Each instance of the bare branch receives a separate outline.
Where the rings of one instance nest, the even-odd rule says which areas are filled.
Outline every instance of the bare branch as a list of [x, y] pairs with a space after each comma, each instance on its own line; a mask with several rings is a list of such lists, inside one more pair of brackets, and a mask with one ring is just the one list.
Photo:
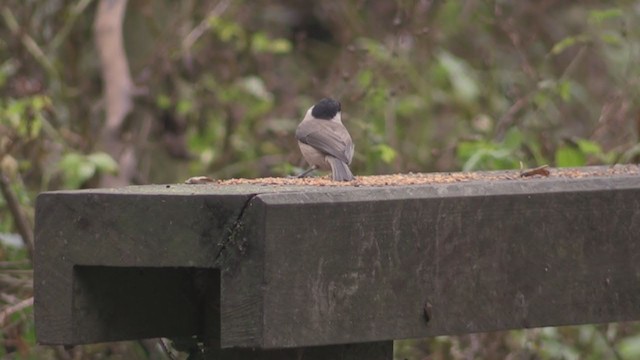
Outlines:
[[49, 45], [49, 50], [53, 51], [57, 50], [68, 36], [75, 23], [78, 18], [85, 10], [91, 3], [94, 0], [79, 0], [71, 9], [68, 19], [65, 21], [61, 30], [57, 32], [55, 36]]
[[26, 216], [22, 210], [21, 206], [17, 197], [13, 190], [11, 189], [10, 182], [7, 176], [6, 176], [0, 172], [0, 190], [5, 199], [14, 220], [15, 225], [22, 238], [28, 253], [29, 259], [33, 262], [34, 244], [34, 237], [32, 228], [28, 221]]
[[5, 23], [11, 32], [13, 36], [19, 37], [23, 45], [34, 58], [55, 80], [59, 77], [56, 69], [40, 46], [36, 42], [32, 37], [25, 32], [21, 30], [18, 21], [8, 6], [4, 6], [0, 12]]
[[34, 298], [30, 297], [19, 302], [13, 305], [5, 307], [0, 313], [0, 326], [4, 325], [7, 318], [12, 314], [22, 310], [29, 307], [33, 305]]
[[230, 0], [222, 0], [212, 9], [196, 27], [191, 30], [187, 36], [183, 39], [182, 44], [183, 51], [188, 51], [202, 35], [210, 27], [209, 23], [211, 18], [218, 17], [227, 9], [230, 4]]

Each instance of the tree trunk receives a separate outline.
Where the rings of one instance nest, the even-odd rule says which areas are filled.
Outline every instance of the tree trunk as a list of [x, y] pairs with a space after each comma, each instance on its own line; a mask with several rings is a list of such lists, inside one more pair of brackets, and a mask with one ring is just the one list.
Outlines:
[[124, 142], [122, 138], [123, 123], [133, 106], [132, 98], [134, 90], [123, 42], [122, 27], [126, 8], [127, 0], [100, 0], [94, 22], [94, 30], [96, 45], [102, 66], [101, 71], [103, 79], [105, 102], [106, 121], [101, 136], [102, 147], [119, 163], [119, 170], [117, 176], [105, 175], [101, 180], [101, 186], [111, 187], [128, 185], [135, 174], [137, 163], [137, 157], [133, 146]]

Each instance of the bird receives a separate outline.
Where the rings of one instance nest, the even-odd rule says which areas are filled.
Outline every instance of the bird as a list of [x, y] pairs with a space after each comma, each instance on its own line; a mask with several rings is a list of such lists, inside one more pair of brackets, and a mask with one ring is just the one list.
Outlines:
[[295, 134], [301, 152], [306, 161], [310, 164], [311, 168], [297, 176], [302, 177], [317, 169], [331, 171], [332, 181], [350, 181], [355, 178], [349, 167], [354, 153], [354, 144], [348, 131], [341, 121], [341, 106], [340, 102], [331, 98], [324, 98], [308, 109], [303, 119], [297, 127]]

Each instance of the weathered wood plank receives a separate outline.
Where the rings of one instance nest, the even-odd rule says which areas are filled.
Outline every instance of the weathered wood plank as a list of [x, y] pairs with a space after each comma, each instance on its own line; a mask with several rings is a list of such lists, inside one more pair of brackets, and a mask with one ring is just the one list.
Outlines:
[[[640, 178], [636, 176], [532, 179], [391, 187], [214, 186], [150, 186], [108, 190], [45, 193], [38, 198], [36, 219], [35, 308], [37, 337], [41, 343], [68, 344], [146, 337], [203, 335], [216, 347], [294, 348], [531, 327], [640, 319], [640, 215]], [[157, 314], [164, 324], [145, 320], [162, 307], [142, 307], [151, 302], [181, 309]], [[204, 287], [193, 277], [195, 269], [215, 269]], [[112, 296], [121, 281], [132, 296]], [[138, 278], [126, 272], [144, 270]], [[105, 322], [105, 314], [116, 316]], [[428, 307], [429, 321], [423, 316]]]
[[[273, 347], [408, 338], [554, 325], [591, 323], [640, 319], [640, 200], [640, 178], [463, 184], [323, 193], [289, 194], [266, 194], [257, 196], [266, 204], [266, 263], [264, 315], [264, 347]], [[429, 323], [424, 318], [424, 307], [429, 307]]]
[[221, 272], [220, 339], [222, 347], [252, 347], [259, 348], [263, 347], [263, 306], [265, 283], [264, 272], [266, 257], [264, 250], [265, 209], [262, 202], [257, 200], [257, 196], [253, 196], [246, 204], [241, 213], [236, 224], [231, 230], [222, 255], [224, 260], [221, 264]]
[[[181, 192], [156, 186], [152, 192], [145, 192], [148, 188], [133, 187], [117, 191], [108, 190], [45, 193], [38, 196], [36, 210], [36, 244], [34, 273], [36, 330], [40, 343], [71, 344], [137, 338], [147, 331], [147, 337], [155, 337], [161, 327], [150, 321], [134, 323], [133, 317], [130, 325], [117, 326], [118, 331], [104, 328], [97, 320], [105, 317], [100, 314], [92, 314], [92, 303], [94, 312], [113, 308], [106, 302], [117, 299], [115, 292], [121, 282], [131, 279], [115, 271], [107, 271], [109, 267], [152, 268], [219, 268], [220, 254], [227, 234], [251, 194], [214, 195], [192, 196], [185, 190]], [[171, 302], [171, 291], [180, 292], [179, 280], [181, 275], [166, 278], [167, 292], [137, 292], [138, 300], [141, 307], [158, 301], [161, 294], [165, 302]], [[192, 313], [189, 308], [156, 315], [175, 325], [175, 331], [182, 330], [178, 335], [192, 336], [197, 331], [183, 322], [186, 314]], [[99, 277], [112, 277], [112, 282], [94, 286], [91, 282], [80, 279], [74, 268]], [[132, 289], [144, 285], [141, 281], [128, 285]], [[107, 268], [101, 272], [91, 271], [95, 267]], [[105, 301], [98, 305], [95, 300]]]

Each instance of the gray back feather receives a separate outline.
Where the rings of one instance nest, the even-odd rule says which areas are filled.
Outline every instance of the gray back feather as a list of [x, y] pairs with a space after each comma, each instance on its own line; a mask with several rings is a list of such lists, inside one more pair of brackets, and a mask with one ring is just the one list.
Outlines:
[[324, 153], [332, 156], [342, 161], [347, 164], [350, 164], [354, 153], [354, 145], [348, 132], [344, 125], [338, 122], [323, 120], [310, 120], [301, 122], [296, 131], [295, 135], [297, 140], [313, 147]]

